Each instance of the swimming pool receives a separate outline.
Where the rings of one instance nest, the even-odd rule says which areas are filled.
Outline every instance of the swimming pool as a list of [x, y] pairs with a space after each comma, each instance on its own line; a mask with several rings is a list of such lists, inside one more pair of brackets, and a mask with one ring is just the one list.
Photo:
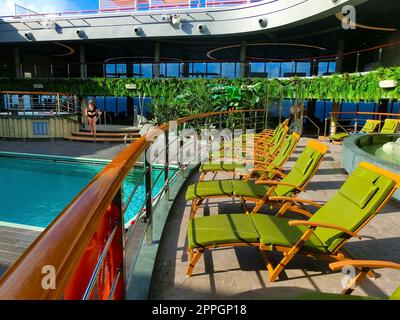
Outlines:
[[385, 143], [380, 143], [378, 144], [374, 144], [362, 146], [361, 149], [372, 155], [376, 156], [380, 159], [390, 162], [397, 165], [400, 165], [400, 155], [396, 152], [390, 152], [392, 153], [385, 152], [384, 147]]
[[[4, 222], [44, 228], [48, 226], [54, 219], [83, 188], [107, 165], [108, 161], [85, 160], [29, 155], [24, 155], [0, 153], [0, 221]], [[132, 220], [140, 210], [145, 196], [144, 179], [143, 179], [125, 213], [124, 219], [126, 223]], [[123, 185], [123, 198], [125, 202], [136, 185], [143, 171], [142, 167], [132, 168]], [[164, 183], [164, 175], [163, 173], [153, 187], [153, 198], [159, 193]], [[160, 169], [153, 168], [153, 184], [160, 173]], [[171, 176], [174, 171], [170, 171]]]

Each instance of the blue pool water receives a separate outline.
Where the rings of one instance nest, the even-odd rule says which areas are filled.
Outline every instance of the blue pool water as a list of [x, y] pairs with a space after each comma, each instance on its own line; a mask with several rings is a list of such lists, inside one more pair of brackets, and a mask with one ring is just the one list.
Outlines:
[[[0, 157], [0, 221], [42, 227], [47, 227], [52, 221], [83, 188], [93, 179], [95, 175], [103, 169], [106, 164], [92, 164], [72, 162], [62, 162], [49, 159], [27, 159], [15, 157]], [[130, 204], [125, 214], [125, 222], [129, 221], [136, 216], [141, 207], [145, 194], [144, 183], [143, 179]], [[143, 169], [139, 168], [134, 168], [125, 180], [123, 187], [124, 193], [123, 197], [125, 202], [139, 179]], [[153, 188], [153, 197], [157, 194], [164, 184], [164, 172]], [[153, 182], [160, 173], [160, 169], [153, 169]]]

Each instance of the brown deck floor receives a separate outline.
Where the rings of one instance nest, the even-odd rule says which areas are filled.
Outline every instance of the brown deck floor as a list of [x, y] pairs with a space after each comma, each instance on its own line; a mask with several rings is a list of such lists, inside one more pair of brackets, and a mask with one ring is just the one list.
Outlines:
[[25, 229], [0, 225], [0, 276], [8, 269], [29, 246], [36, 238], [40, 233], [40, 231]]
[[[255, 248], [232, 248], [207, 251], [196, 266], [192, 277], [186, 278], [185, 273], [188, 262], [186, 233], [191, 203], [185, 201], [185, 189], [177, 198], [166, 225], [166, 229], [163, 235], [153, 276], [150, 298], [155, 299], [262, 299], [295, 298], [301, 293], [316, 292], [339, 293], [342, 289], [341, 284], [343, 274], [331, 272], [327, 263], [315, 261], [308, 258], [298, 257], [290, 264], [279, 280], [269, 284], [264, 263]], [[345, 246], [355, 257], [362, 259], [379, 259], [400, 262], [400, 208], [392, 204], [388, 204], [382, 213], [376, 217], [361, 231], [362, 241], [353, 240]], [[340, 159], [341, 146], [329, 145], [330, 149], [318, 172], [309, 185], [303, 197], [319, 201], [325, 201], [333, 195], [349, 175], [341, 168]], [[378, 277], [373, 280], [366, 280], [354, 294], [382, 297], [386, 297], [400, 285], [400, 272], [391, 270], [378, 270]], [[211, 200], [199, 210], [198, 215], [206, 215], [231, 212], [242, 212], [239, 203], [226, 198], [226, 200]], [[296, 157], [306, 142], [303, 138], [295, 153]], [[288, 167], [293, 165], [293, 158], [288, 163]], [[196, 182], [198, 174], [191, 178]]]

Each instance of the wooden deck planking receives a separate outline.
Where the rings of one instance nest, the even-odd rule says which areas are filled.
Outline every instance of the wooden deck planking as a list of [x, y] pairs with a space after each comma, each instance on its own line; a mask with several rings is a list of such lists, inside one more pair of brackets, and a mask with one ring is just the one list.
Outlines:
[[0, 225], [0, 276], [6, 272], [6, 271], [22, 254], [36, 238], [40, 233], [39, 231], [32, 230]]

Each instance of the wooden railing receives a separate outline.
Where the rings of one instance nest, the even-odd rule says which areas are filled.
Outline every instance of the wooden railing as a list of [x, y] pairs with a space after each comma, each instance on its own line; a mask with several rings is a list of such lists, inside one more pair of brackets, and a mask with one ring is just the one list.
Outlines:
[[[91, 181], [40, 235], [16, 262], [11, 267], [0, 280], [0, 299], [123, 299], [125, 295], [124, 242], [125, 236], [121, 187], [125, 179], [139, 158], [159, 135], [168, 131], [170, 124], [163, 124], [140, 138], [124, 150]], [[255, 120], [258, 113], [266, 110], [235, 110], [237, 111], [216, 112], [194, 115], [176, 120], [179, 125], [198, 119], [216, 117], [237, 113], [245, 114], [251, 112], [255, 112]], [[151, 200], [147, 202], [147, 215], [151, 214]], [[151, 190], [146, 190], [146, 194], [151, 196]], [[166, 158], [167, 169], [169, 164]]]

